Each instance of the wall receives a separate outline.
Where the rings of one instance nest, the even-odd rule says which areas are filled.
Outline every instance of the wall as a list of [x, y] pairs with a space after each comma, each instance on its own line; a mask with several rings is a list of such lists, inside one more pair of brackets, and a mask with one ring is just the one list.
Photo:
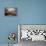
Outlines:
[[[8, 37], [9, 32], [16, 32], [17, 33], [18, 32], [17, 27], [18, 24], [46, 24], [46, 0], [0, 0], [0, 44], [7, 44], [8, 42], [7, 35]], [[4, 16], [4, 8], [6, 7], [17, 7], [18, 9], [18, 15], [16, 16], [12, 16], [14, 17], [10, 16], [12, 17]], [[16, 41], [17, 43], [17, 40]]]

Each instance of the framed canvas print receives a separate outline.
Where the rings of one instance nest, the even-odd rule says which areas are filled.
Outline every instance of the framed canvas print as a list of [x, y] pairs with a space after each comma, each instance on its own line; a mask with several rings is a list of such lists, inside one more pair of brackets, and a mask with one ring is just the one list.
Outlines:
[[10, 7], [12, 8], [7, 7], [6, 9], [5, 7], [5, 14], [4, 12], [5, 16], [17, 16], [17, 8]]

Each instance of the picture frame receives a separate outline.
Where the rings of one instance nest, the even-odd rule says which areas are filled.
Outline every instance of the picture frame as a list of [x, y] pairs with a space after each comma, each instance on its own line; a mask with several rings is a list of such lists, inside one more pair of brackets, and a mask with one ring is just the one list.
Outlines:
[[17, 8], [13, 7], [6, 7], [4, 11], [4, 15], [7, 16], [17, 16]]

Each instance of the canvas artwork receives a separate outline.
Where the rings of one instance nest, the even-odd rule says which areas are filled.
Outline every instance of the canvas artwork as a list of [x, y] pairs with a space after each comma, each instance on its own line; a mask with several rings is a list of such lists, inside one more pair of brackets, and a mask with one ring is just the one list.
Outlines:
[[5, 16], [17, 16], [17, 8], [5, 8]]

